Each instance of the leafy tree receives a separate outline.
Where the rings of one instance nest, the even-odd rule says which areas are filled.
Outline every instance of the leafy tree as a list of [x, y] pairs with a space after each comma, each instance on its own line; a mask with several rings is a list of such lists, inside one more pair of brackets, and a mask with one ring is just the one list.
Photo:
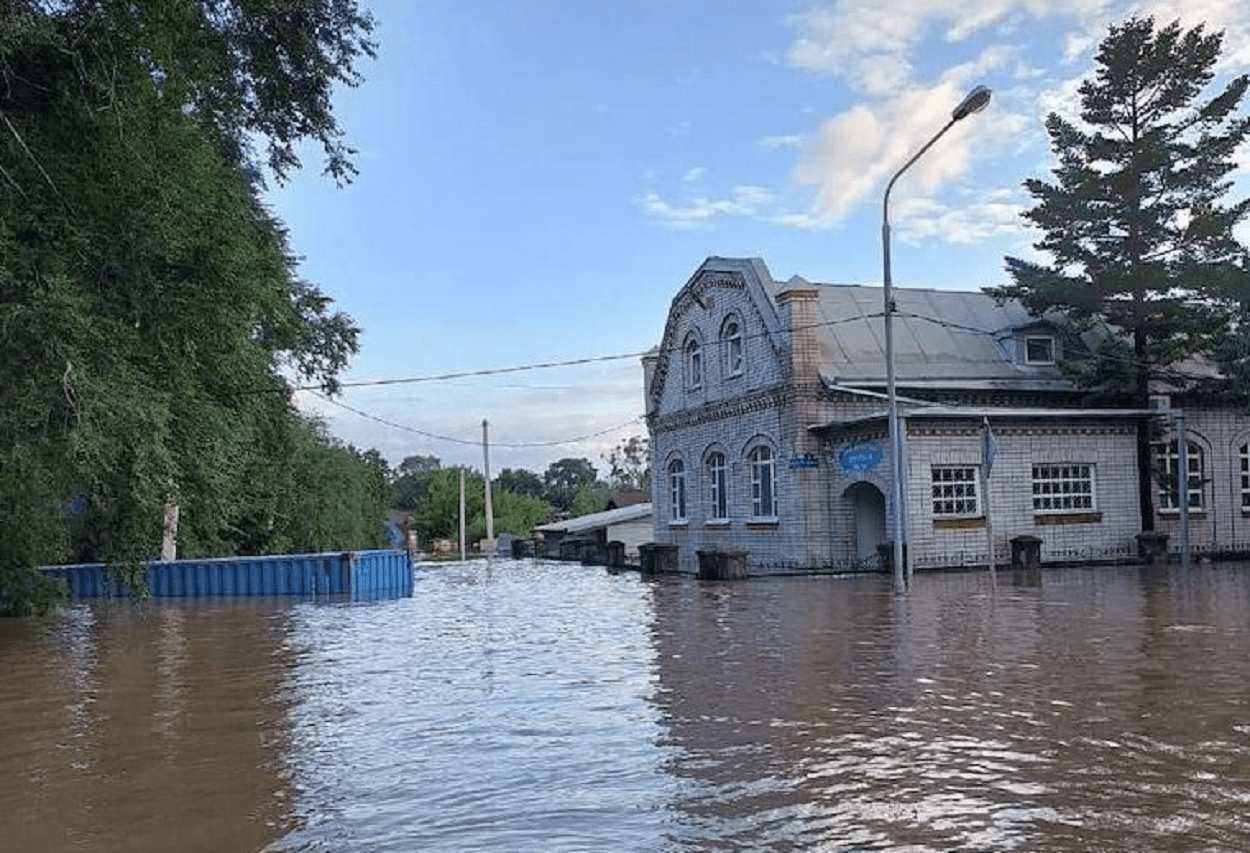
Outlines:
[[649, 442], [647, 437], [635, 435], [623, 440], [605, 457], [610, 467], [610, 483], [612, 487], [645, 490], [649, 490], [651, 485], [651, 476]]
[[395, 492], [394, 504], [398, 509], [412, 510], [428, 488], [431, 474], [442, 467], [438, 457], [417, 455], [406, 457], [396, 469], [393, 483]]
[[578, 487], [595, 483], [598, 475], [593, 463], [583, 458], [565, 458], [550, 464], [543, 477], [544, 487], [544, 497], [554, 506], [566, 512], [570, 509], [576, 496]]
[[[431, 473], [428, 488], [415, 505], [411, 523], [423, 544], [440, 539], [459, 540], [460, 469], [442, 469]], [[540, 497], [515, 493], [505, 488], [494, 488], [492, 492], [492, 510], [494, 514], [494, 528], [497, 533], [507, 532], [522, 538], [531, 537], [534, 526], [548, 520], [552, 512], [552, 506]], [[468, 471], [465, 475], [465, 498], [466, 540], [475, 543], [486, 536], [485, 499], [485, 479], [478, 471]]]
[[574, 489], [574, 495], [569, 507], [569, 514], [575, 517], [604, 511], [607, 507], [611, 492], [609, 485], [601, 481], [597, 481], [590, 483], [581, 483]]
[[494, 484], [497, 488], [509, 491], [515, 494], [541, 498], [544, 494], [546, 488], [543, 479], [533, 472], [525, 469], [516, 469], [504, 468], [495, 479]]
[[0, 466], [0, 600], [38, 609], [36, 565], [63, 559], [98, 559], [135, 568], [159, 547], [164, 505], [175, 499], [183, 510], [180, 543], [185, 554], [248, 552], [319, 540], [290, 526], [299, 460], [326, 454], [343, 479], [315, 478], [311, 485], [332, 489], [372, 480], [377, 461], [339, 446], [293, 413], [284, 375], [334, 388], [336, 376], [356, 349], [358, 329], [313, 286], [298, 279], [283, 229], [260, 204], [261, 168], [251, 149], [252, 139], [266, 146], [269, 173], [280, 179], [299, 164], [293, 151], [303, 139], [321, 143], [330, 175], [345, 181], [354, 172], [328, 97], [335, 86], [357, 81], [356, 60], [372, 53], [372, 19], [349, 0], [68, 0], [56, 3], [10, 0], [0, 5]]
[[[492, 491], [492, 510], [494, 514], [494, 528], [497, 537], [502, 533], [508, 533], [521, 538], [532, 538], [534, 527], [549, 520], [552, 512], [552, 506], [540, 497], [518, 494], [504, 489]], [[476, 514], [467, 521], [468, 538], [475, 543], [486, 536], [486, 522], [484, 511]]]
[[[1157, 31], [1152, 18], [1134, 18], [1111, 29], [1097, 52], [1095, 75], [1080, 85], [1081, 111], [1078, 123], [1051, 113], [1045, 123], [1057, 161], [1053, 184], [1032, 178], [1024, 184], [1038, 203], [1023, 215], [1043, 232], [1035, 247], [1053, 259], [1049, 265], [1008, 257], [1005, 264], [1015, 283], [987, 290], [999, 298], [1016, 298], [1036, 313], [1059, 308], [1077, 321], [1103, 329], [1113, 337], [1072, 373], [1076, 382], [1096, 395], [1146, 408], [1153, 381], [1185, 382], [1180, 366], [1188, 356], [1212, 353], [1216, 331], [1226, 328], [1236, 298], [1250, 296], [1246, 251], [1231, 233], [1250, 211], [1250, 199], [1226, 204], [1235, 150], [1246, 140], [1250, 120], [1236, 113], [1247, 91], [1248, 77], [1240, 75], [1206, 98], [1222, 47], [1222, 33], [1206, 34], [1202, 26], [1184, 32], [1176, 22]], [[1144, 423], [1138, 431], [1139, 500], [1143, 529], [1153, 529], [1153, 496], [1149, 431]]]
[[[420, 543], [426, 543], [439, 539], [458, 541], [460, 517], [460, 469], [441, 469], [431, 473], [427, 490], [414, 507], [410, 525], [417, 533]], [[484, 478], [479, 472], [465, 471], [465, 518], [485, 517]]]

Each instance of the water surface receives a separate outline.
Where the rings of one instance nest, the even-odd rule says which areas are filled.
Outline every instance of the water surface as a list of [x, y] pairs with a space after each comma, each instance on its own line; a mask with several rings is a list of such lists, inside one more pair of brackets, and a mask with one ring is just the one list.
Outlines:
[[1089, 850], [1242, 851], [1250, 841], [1250, 566], [1063, 569], [1031, 575], [920, 574], [908, 596], [894, 595], [888, 577], [823, 577], [700, 583], [688, 578], [653, 580], [559, 562], [495, 561], [419, 567], [413, 598], [368, 602], [261, 599], [76, 605], [47, 620], [0, 620], [0, 798], [7, 848], [26, 851], [747, 851], [1085, 851]]

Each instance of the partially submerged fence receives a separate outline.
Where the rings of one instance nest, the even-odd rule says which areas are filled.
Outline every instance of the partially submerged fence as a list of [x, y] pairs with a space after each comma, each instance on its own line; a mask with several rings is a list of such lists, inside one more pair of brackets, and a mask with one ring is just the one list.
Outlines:
[[[355, 598], [411, 596], [413, 588], [413, 571], [408, 555], [402, 551], [376, 550], [371, 551], [160, 561], [150, 561], [142, 576], [152, 597], [233, 596], [298, 596], [345, 595]], [[64, 579], [73, 598], [85, 598], [129, 595], [128, 591], [107, 564], [76, 564], [43, 568], [47, 576]]]

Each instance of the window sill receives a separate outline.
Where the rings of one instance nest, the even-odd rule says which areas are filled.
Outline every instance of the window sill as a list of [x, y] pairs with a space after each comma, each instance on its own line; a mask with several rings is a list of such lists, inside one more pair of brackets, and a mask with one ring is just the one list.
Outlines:
[[1082, 511], [1084, 512], [1036, 513], [1034, 517], [1034, 523], [1039, 526], [1101, 523], [1103, 514], [1099, 511]]
[[759, 518], [749, 520], [746, 524], [747, 530], [762, 530], [775, 529], [779, 527], [779, 519], [774, 518]]
[[688, 519], [683, 519], [679, 520], [670, 520], [668, 524], [669, 528], [685, 528], [689, 526], [689, 522]]
[[937, 530], [955, 530], [985, 528], [985, 520], [984, 516], [970, 516], [968, 517], [955, 517], [951, 518], [941, 517], [935, 517], [933, 520], [933, 527]]
[[729, 519], [712, 519], [704, 522], [704, 527], [714, 529], [727, 529], [730, 527], [731, 523]]
[[[1161, 509], [1157, 511], [1158, 517], [1169, 519], [1180, 519], [1180, 512], [1178, 509]], [[1201, 509], [1191, 508], [1188, 513], [1189, 519], [1205, 519], [1207, 515], [1206, 509]], [[1243, 515], [1247, 515], [1247, 511], [1243, 509]]]

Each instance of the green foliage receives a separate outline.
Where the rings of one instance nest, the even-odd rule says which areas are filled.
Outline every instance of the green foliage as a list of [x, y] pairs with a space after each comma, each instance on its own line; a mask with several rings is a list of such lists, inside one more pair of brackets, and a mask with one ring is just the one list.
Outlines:
[[259, 202], [261, 179], [248, 140], [266, 143], [270, 169], [279, 178], [298, 165], [293, 147], [306, 138], [322, 144], [330, 173], [342, 181], [353, 172], [328, 100], [334, 86], [356, 80], [355, 60], [371, 53], [371, 20], [350, 0], [153, 0], [139, 5], [113, 0], [54, 3], [13, 0], [0, 5], [0, 461], [0, 582], [9, 602], [43, 588], [29, 580], [40, 563], [97, 559], [133, 569], [159, 549], [165, 503], [173, 499], [181, 506], [180, 551], [188, 557], [370, 543], [382, 517], [376, 513], [377, 460], [338, 444], [291, 409], [284, 374], [331, 389], [357, 344], [358, 329], [315, 288], [297, 277], [284, 231]]
[[440, 470], [440, 461], [436, 456], [407, 456], [396, 469], [393, 477], [394, 499], [394, 506], [399, 509], [412, 510], [428, 490], [430, 477], [433, 472]]
[[546, 488], [542, 478], [535, 473], [525, 469], [512, 469], [506, 468], [501, 471], [494, 481], [497, 487], [519, 495], [525, 495], [533, 497], [542, 498]]
[[[423, 548], [433, 541], [443, 539], [459, 542], [460, 469], [440, 469], [430, 473], [427, 489], [416, 503], [410, 524], [416, 532]], [[505, 532], [523, 538], [532, 537], [533, 527], [550, 519], [553, 509], [542, 497], [516, 493], [500, 486], [497, 478], [492, 489], [492, 507], [496, 537]], [[466, 541], [474, 544], [486, 537], [487, 530], [485, 510], [485, 479], [477, 471], [465, 471], [465, 507]]]
[[593, 464], [589, 460], [582, 458], [565, 458], [550, 464], [544, 475], [544, 497], [555, 507], [564, 511], [570, 511], [577, 495], [578, 487], [596, 482], [597, 472]]
[[[1095, 75], [1080, 85], [1080, 122], [1050, 114], [1045, 124], [1057, 162], [1052, 183], [1030, 178], [1024, 184], [1037, 203], [1023, 215], [1043, 233], [1035, 248], [1052, 258], [1049, 264], [1006, 258], [1013, 284], [987, 290], [998, 298], [1016, 298], [1037, 314], [1054, 309], [1116, 338], [1070, 372], [1074, 380], [1097, 397], [1147, 407], [1152, 382], [1187, 383], [1182, 364], [1193, 355], [1213, 355], [1250, 285], [1246, 251], [1232, 231], [1250, 212], [1250, 199], [1224, 203], [1236, 165], [1232, 158], [1250, 133], [1250, 119], [1238, 114], [1250, 80], [1241, 74], [1206, 98], [1222, 48], [1222, 33], [1207, 34], [1201, 25], [1185, 32], [1175, 23], [1156, 31], [1151, 18], [1134, 18], [1110, 29], [1097, 54]], [[1143, 428], [1138, 445], [1142, 523], [1147, 530], [1153, 523], [1149, 438]]]
[[608, 484], [599, 481], [591, 483], [583, 483], [578, 485], [575, 490], [574, 495], [569, 507], [570, 516], [576, 517], [604, 511], [606, 508], [611, 495], [611, 490]]
[[[413, 508], [410, 525], [416, 532], [423, 548], [436, 539], [459, 540], [461, 469], [441, 469], [430, 473], [426, 491]], [[476, 472], [465, 471], [465, 511], [466, 519], [485, 515], [484, 478]]]

